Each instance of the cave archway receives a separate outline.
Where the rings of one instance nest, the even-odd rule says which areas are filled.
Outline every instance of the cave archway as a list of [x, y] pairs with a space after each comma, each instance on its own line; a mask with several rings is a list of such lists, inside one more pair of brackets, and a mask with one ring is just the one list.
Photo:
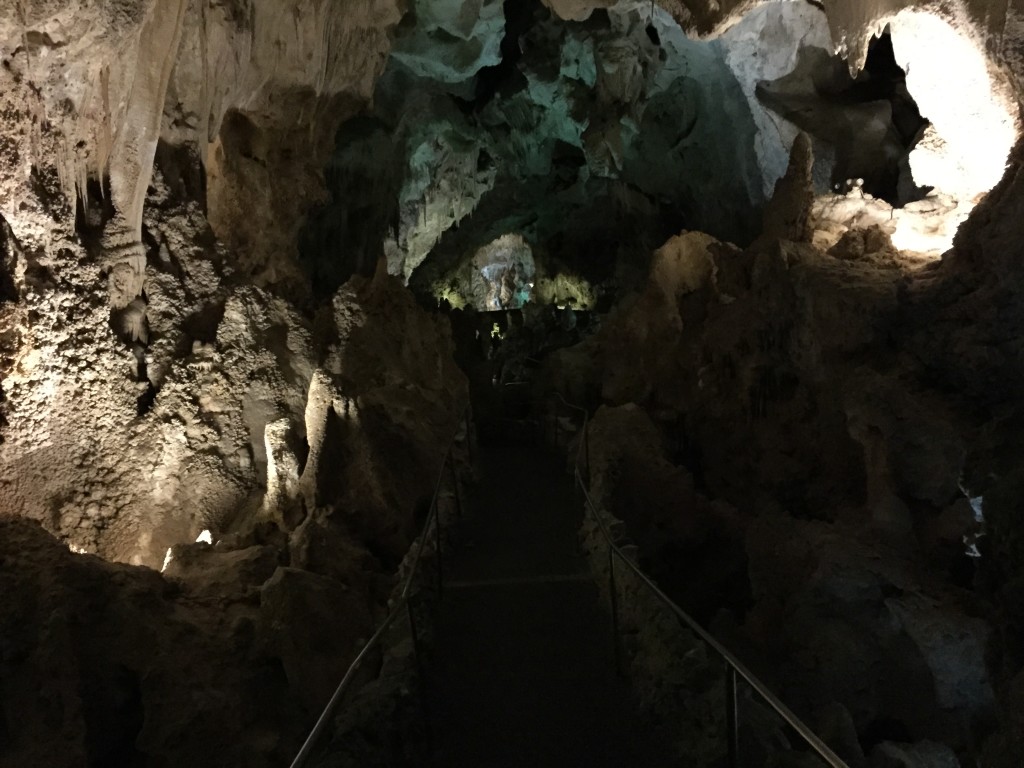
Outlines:
[[895, 62], [906, 72], [906, 87], [931, 125], [911, 154], [910, 162], [917, 180], [964, 200], [975, 200], [994, 186], [1003, 175], [1007, 157], [1016, 139], [1018, 128], [1014, 103], [1008, 86], [990, 67], [985, 51], [977, 42], [936, 14], [918, 10], [905, 10], [888, 20]]
[[470, 283], [471, 304], [479, 311], [520, 309], [530, 300], [536, 277], [536, 267], [531, 249], [521, 235], [507, 233], [481, 249], [473, 256]]
[[930, 188], [922, 188], [915, 184], [908, 158], [929, 125], [906, 87], [906, 74], [896, 61], [890, 34], [887, 28], [870, 40], [864, 66], [856, 76], [851, 75], [846, 60], [827, 49], [815, 45], [799, 48], [792, 70], [777, 79], [760, 81], [755, 90], [757, 98], [766, 109], [809, 134], [821, 146], [829, 148], [828, 184], [832, 191], [846, 193], [856, 188], [897, 208], [925, 197]]
[[989, 63], [985, 51], [968, 33], [931, 11], [906, 10], [880, 21], [882, 32], [871, 38], [859, 73], [851, 76], [848, 63], [828, 50], [812, 47], [802, 49], [794, 67], [784, 76], [758, 83], [757, 96], [767, 109], [816, 137], [815, 151], [822, 143], [836, 154], [830, 170], [831, 194], [820, 194], [815, 207], [816, 229], [823, 234], [822, 246], [832, 245], [848, 228], [877, 226], [889, 235], [897, 249], [927, 259], [936, 258], [952, 246], [954, 235], [980, 200], [1001, 178], [1019, 130], [1011, 89]]

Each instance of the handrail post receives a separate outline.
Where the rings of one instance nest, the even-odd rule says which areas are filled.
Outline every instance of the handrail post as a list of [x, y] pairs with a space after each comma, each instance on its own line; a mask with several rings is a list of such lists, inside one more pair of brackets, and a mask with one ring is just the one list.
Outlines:
[[443, 562], [442, 543], [440, 519], [440, 515], [437, 497], [435, 495], [434, 504], [434, 516], [435, 538], [436, 561], [437, 583], [438, 599], [443, 599]]
[[426, 695], [426, 681], [420, 651], [420, 643], [415, 616], [411, 600], [406, 598], [406, 605], [410, 627], [410, 632], [413, 645], [413, 654], [419, 682], [419, 697], [421, 713], [429, 749], [433, 752], [433, 732]]
[[463, 517], [463, 508], [458, 474], [456, 469], [453, 455], [449, 464], [451, 473], [455, 499], [456, 503], [456, 517], [458, 521], [461, 521]]
[[586, 481], [589, 489], [591, 475], [590, 458], [589, 425], [589, 420], [585, 415], [583, 426], [583, 436], [586, 471]]
[[613, 655], [617, 673], [621, 675], [623, 672], [621, 660], [619, 637], [619, 618], [617, 589], [615, 575], [614, 550], [609, 546], [609, 557], [608, 561], [609, 573], [609, 588], [611, 608], [612, 624], [612, 635]]
[[[737, 658], [663, 592], [639, 566], [616, 542], [607, 522], [601, 515], [590, 496], [591, 469], [590, 465], [589, 418], [585, 410], [571, 404], [555, 392], [552, 411], [554, 420], [552, 432], [557, 442], [558, 410], [561, 406], [584, 414], [583, 443], [577, 445], [573, 476], [577, 489], [582, 493], [584, 501], [584, 515], [594, 515], [595, 530], [609, 547], [609, 581], [615, 661], [618, 673], [623, 674], [621, 659], [623, 652], [619, 642], [619, 612], [615, 573], [615, 557], [621, 558], [624, 567], [640, 588], [646, 588], [709, 648], [726, 663], [725, 689], [729, 768], [738, 768], [741, 755], [739, 740], [739, 718], [737, 688], [738, 680], [742, 679], [758, 697], [779, 715], [830, 768], [848, 768], [847, 764], [824, 742], [812, 731]], [[586, 462], [586, 483], [579, 463], [584, 458]]]
[[730, 768], [739, 768], [739, 735], [736, 669], [727, 662], [726, 667], [725, 695], [726, 699], [726, 719], [728, 746], [728, 756]]

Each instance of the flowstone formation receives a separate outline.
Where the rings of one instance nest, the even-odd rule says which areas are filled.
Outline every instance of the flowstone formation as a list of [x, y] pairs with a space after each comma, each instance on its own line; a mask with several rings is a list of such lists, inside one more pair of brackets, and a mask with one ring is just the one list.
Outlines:
[[[73, 2], [55, 2], [0, 15], [0, 98], [5, 99], [4, 160], [0, 178], [0, 214], [6, 235], [0, 238], [12, 307], [5, 306], [4, 365], [3, 501], [6, 511], [39, 519], [76, 546], [114, 558], [159, 565], [167, 546], [192, 538], [260, 488], [265, 471], [264, 424], [288, 415], [300, 423], [309, 371], [309, 323], [284, 296], [296, 296], [295, 225], [304, 204], [283, 180], [315, 199], [325, 158], [309, 143], [309, 162], [296, 163], [283, 137], [302, 134], [304, 142], [322, 133], [329, 149], [336, 126], [369, 99], [400, 13], [391, 2], [317, 3], [303, 10], [278, 3], [119, 3], [99, 10]], [[140, 421], [154, 406], [167, 430]], [[277, 295], [260, 294], [250, 283], [276, 284]], [[239, 332], [218, 340], [229, 325]], [[259, 355], [240, 353], [253, 344]]]

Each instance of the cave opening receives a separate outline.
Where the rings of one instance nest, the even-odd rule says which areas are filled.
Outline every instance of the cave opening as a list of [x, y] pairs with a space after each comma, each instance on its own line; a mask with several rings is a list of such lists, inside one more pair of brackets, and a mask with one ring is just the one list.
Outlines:
[[816, 199], [813, 214], [822, 233], [831, 228], [838, 234], [820, 240], [832, 244], [848, 229], [875, 225], [892, 238], [895, 247], [925, 262], [936, 259], [950, 248], [957, 230], [1002, 175], [1018, 131], [1018, 118], [1006, 82], [989, 68], [984, 50], [972, 36], [937, 14], [907, 8], [884, 19], [879, 32], [865, 40], [856, 76], [850, 74], [850, 62], [835, 54], [828, 33], [799, 47], [795, 59], [756, 82], [755, 99], [773, 118], [761, 127], [792, 125], [808, 133], [814, 140]]
[[520, 309], [530, 300], [536, 277], [536, 267], [531, 248], [520, 235], [506, 234], [479, 250], [472, 259], [472, 275], [470, 281], [471, 305], [479, 311]]
[[480, 111], [501, 90], [509, 90], [526, 84], [518, 65], [523, 56], [522, 39], [545, 11], [540, 0], [504, 0], [502, 8], [505, 20], [504, 32], [500, 45], [500, 61], [492, 66], [484, 67], [477, 73], [473, 100], [464, 104], [464, 108], [474, 111]]
[[[924, 198], [932, 190], [931, 186], [919, 187], [914, 181], [909, 162], [910, 154], [923, 137], [930, 123], [922, 114], [907, 87], [905, 70], [897, 63], [890, 30], [887, 26], [880, 34], [871, 38], [863, 68], [845, 96], [855, 103], [888, 102], [892, 114], [882, 144], [876, 151], [887, 161], [878, 172], [863, 180], [863, 190], [897, 208]], [[835, 181], [845, 192], [848, 179]]]
[[830, 176], [831, 191], [845, 195], [855, 190], [899, 208], [924, 198], [933, 187], [919, 187], [914, 180], [909, 158], [930, 124], [923, 115], [907, 87], [905, 70], [897, 63], [890, 31], [888, 27], [868, 41], [865, 61], [856, 77], [850, 76], [848, 61], [822, 48], [810, 47], [801, 49], [794, 69], [775, 80], [759, 82], [756, 91], [758, 98], [769, 110], [798, 126], [829, 147], [834, 156]]

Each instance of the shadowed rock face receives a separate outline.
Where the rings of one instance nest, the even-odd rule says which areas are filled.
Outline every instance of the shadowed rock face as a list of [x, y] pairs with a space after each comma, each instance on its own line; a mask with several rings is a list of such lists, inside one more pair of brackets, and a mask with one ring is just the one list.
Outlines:
[[[947, 345], [967, 349], [947, 312], [952, 311], [978, 334], [985, 325], [979, 301], [995, 299], [984, 269], [966, 274], [968, 259], [982, 257], [961, 232], [961, 246], [941, 264], [924, 268], [895, 249], [878, 229], [862, 231], [824, 252], [808, 242], [807, 158], [796, 147], [790, 171], [769, 206], [765, 228], [792, 240], [766, 239], [743, 251], [688, 232], [656, 251], [645, 291], [607, 318], [596, 337], [549, 360], [546, 380], [558, 382], [571, 370], [573, 391], [598, 392], [608, 405], [595, 416], [590, 452], [596, 473], [591, 489], [626, 526], [647, 564], [692, 612], [708, 616], [716, 632], [748, 659], [803, 716], [826, 732], [831, 725], [818, 717], [838, 702], [858, 742], [852, 754], [866, 765], [959, 764], [977, 753], [994, 765], [1012, 765], [1018, 745], [1019, 669], [1019, 532], [1006, 514], [1018, 484], [1019, 441], [1009, 437], [1020, 400], [992, 382], [999, 355], [982, 355], [988, 363], [954, 361]], [[979, 212], [1011, 205], [1013, 172]], [[710, 550], [721, 557], [698, 576], [700, 555]], [[1004, 293], [997, 304], [1009, 315], [1017, 300]], [[983, 389], [990, 405], [978, 408]], [[988, 344], [999, 335], [989, 325]]]
[[896, 205], [912, 201], [901, 198], [896, 190], [914, 188], [912, 177], [904, 180], [890, 178], [903, 165], [907, 176], [910, 172], [907, 156], [918, 136], [904, 137], [895, 124], [893, 101], [881, 99], [860, 101], [845, 63], [823, 49], [805, 48], [795, 69], [782, 79], [758, 84], [757, 96], [770, 109], [814, 136], [827, 140], [837, 148], [836, 164], [832, 174], [832, 185], [841, 185], [852, 179], [863, 179], [863, 189]]
[[[265, 647], [270, 624], [263, 625], [259, 586], [277, 567], [276, 556], [260, 561], [253, 550], [238, 552], [251, 563], [243, 568], [237, 558], [213, 601], [198, 601], [147, 569], [108, 564], [97, 558], [73, 554], [32, 522], [4, 519], [2, 529], [4, 606], [0, 611], [5, 646], [3, 703], [0, 712], [4, 735], [3, 760], [8, 765], [171, 764], [183, 760], [203, 765], [212, 750], [226, 760], [269, 766], [283, 758], [295, 738], [299, 719], [280, 657]], [[352, 644], [356, 622], [335, 625], [339, 647]], [[227, 698], [234, 702], [229, 716], [220, 705]], [[330, 621], [326, 605], [320, 604], [321, 620]], [[242, 655], [249, 660], [244, 666], [230, 661]]]

